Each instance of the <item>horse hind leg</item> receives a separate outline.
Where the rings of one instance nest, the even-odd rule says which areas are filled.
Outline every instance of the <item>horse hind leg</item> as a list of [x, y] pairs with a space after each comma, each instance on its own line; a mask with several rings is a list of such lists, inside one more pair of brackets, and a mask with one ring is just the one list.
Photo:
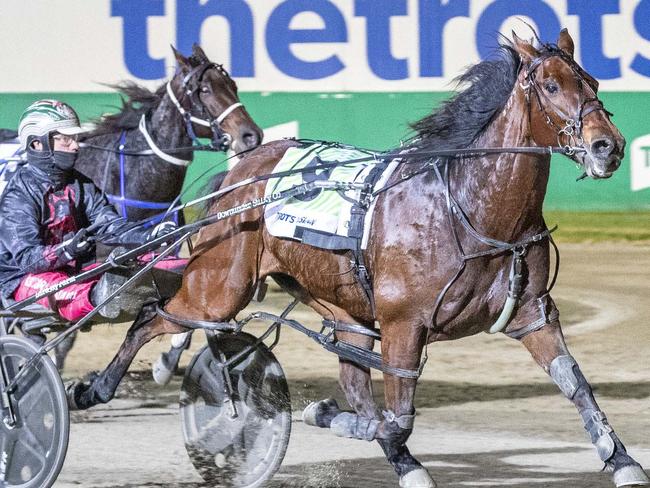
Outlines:
[[[252, 297], [258, 269], [258, 241], [255, 236], [256, 223], [242, 222], [224, 233], [223, 228], [213, 227], [200, 236], [194, 258], [185, 269], [181, 288], [165, 307], [166, 312], [189, 319], [229, 321], [246, 306]], [[119, 384], [136, 354], [145, 343], [162, 334], [177, 334], [188, 330], [184, 327], [166, 321], [156, 314], [154, 307], [146, 306], [129, 330], [117, 354], [107, 368], [88, 384], [80, 383], [72, 384], [68, 391], [69, 402], [72, 408], [88, 408], [98, 403], [105, 403], [112, 399]]]
[[[311, 403], [303, 410], [303, 421], [308, 425], [324, 428], [332, 428], [337, 435], [356, 438], [364, 438], [349, 432], [344, 425], [352, 421], [341, 424], [341, 420], [347, 417], [351, 419], [361, 419], [361, 423], [366, 424], [378, 417], [379, 411], [372, 395], [372, 386], [369, 369], [350, 361], [339, 359], [339, 381], [349, 404], [357, 414], [342, 411], [335, 399], [329, 398]], [[316, 300], [303, 288], [295, 281], [285, 276], [273, 276], [282, 288], [316, 311], [319, 315], [345, 323], [358, 323], [344, 309], [323, 300]], [[363, 349], [372, 350], [374, 339], [368, 336], [356, 333], [336, 331], [336, 339], [347, 342]], [[336, 423], [332, 427], [332, 421], [338, 417], [339, 424], [338, 428]], [[364, 327], [371, 328], [372, 323], [361, 323]]]
[[[166, 352], [161, 353], [152, 368], [152, 375], [155, 382], [159, 385], [163, 386], [168, 384], [173, 376], [177, 372], [182, 354], [190, 347], [192, 339], [192, 330], [173, 336], [170, 342], [170, 349]], [[262, 302], [265, 296], [266, 288], [264, 281], [259, 281], [256, 286], [255, 293], [253, 297], [254, 301]]]
[[[374, 432], [380, 416], [379, 411], [372, 394], [372, 385], [369, 369], [350, 361], [339, 359], [340, 384], [344, 392], [348, 403], [356, 413], [342, 411], [335, 400], [331, 398], [312, 403], [306, 407], [303, 413], [303, 420], [306, 424], [330, 429], [339, 436], [370, 440], [374, 439]], [[367, 350], [371, 350], [375, 339], [364, 335], [345, 332], [336, 334], [337, 339]]]
[[75, 332], [70, 335], [66, 337], [63, 341], [56, 345], [54, 349], [54, 362], [59, 372], [63, 372], [65, 361], [76, 340], [77, 336], [77, 332]]
[[154, 338], [165, 333], [177, 333], [183, 331], [182, 327], [165, 321], [156, 315], [153, 307], [149, 306], [144, 309], [127, 332], [125, 339], [117, 353], [107, 368], [97, 375], [88, 383], [77, 381], [66, 384], [66, 390], [69, 405], [72, 410], [82, 410], [101, 403], [106, 403], [112, 399], [119, 384], [135, 356], [142, 346]]
[[569, 353], [563, 338], [559, 322], [557, 321], [524, 337], [521, 341], [536, 361], [551, 377], [562, 392], [576, 407], [601, 460], [605, 463], [605, 471], [613, 473], [613, 480], [617, 487], [630, 486], [645, 486], [650, 484], [650, 480], [640, 465], [627, 452], [622, 442], [608, 422], [604, 413], [597, 404], [590, 385], [582, 373], [576, 361]]

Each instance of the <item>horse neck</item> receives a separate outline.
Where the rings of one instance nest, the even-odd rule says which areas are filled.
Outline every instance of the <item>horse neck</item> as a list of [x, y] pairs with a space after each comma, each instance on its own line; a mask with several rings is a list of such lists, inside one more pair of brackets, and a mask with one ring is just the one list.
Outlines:
[[[150, 134], [155, 143], [162, 149], [177, 148], [188, 148], [192, 145], [192, 141], [187, 132], [185, 122], [182, 116], [170, 98], [168, 94], [165, 94], [156, 108], [154, 108], [149, 116], [149, 122], [147, 126]], [[179, 152], [173, 152], [172, 155], [184, 160], [191, 161], [194, 153], [190, 150]], [[172, 164], [161, 160], [157, 160], [161, 164]]]
[[[550, 166], [550, 156], [542, 154], [521, 154], [503, 153], [496, 156], [460, 160], [458, 165], [452, 163], [451, 178], [452, 192], [475, 227], [491, 237], [506, 241], [516, 240], [532, 230], [538, 230], [543, 226], [542, 209], [548, 181]], [[527, 102], [517, 83], [511, 96], [503, 110], [477, 140], [476, 147], [518, 147], [535, 145], [531, 141]]]

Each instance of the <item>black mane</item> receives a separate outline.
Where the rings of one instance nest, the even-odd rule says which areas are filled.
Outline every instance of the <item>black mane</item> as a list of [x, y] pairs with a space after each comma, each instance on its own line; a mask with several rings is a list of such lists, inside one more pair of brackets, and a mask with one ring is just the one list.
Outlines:
[[107, 85], [121, 93], [122, 106], [119, 112], [114, 114], [105, 115], [95, 120], [95, 128], [89, 136], [118, 133], [122, 131], [137, 128], [142, 115], [155, 108], [159, 105], [166, 92], [166, 87], [164, 83], [154, 92], [133, 82], [126, 81], [118, 84]]
[[455, 80], [459, 86], [466, 86], [450, 99], [443, 102], [437, 110], [411, 125], [416, 134], [409, 140], [408, 147], [423, 151], [453, 149], [470, 147], [480, 134], [487, 128], [494, 116], [501, 112], [511, 93], [518, 75], [520, 64], [520, 57], [512, 47], [506, 44], [501, 44], [497, 52], [497, 59], [486, 60], [472, 66]]

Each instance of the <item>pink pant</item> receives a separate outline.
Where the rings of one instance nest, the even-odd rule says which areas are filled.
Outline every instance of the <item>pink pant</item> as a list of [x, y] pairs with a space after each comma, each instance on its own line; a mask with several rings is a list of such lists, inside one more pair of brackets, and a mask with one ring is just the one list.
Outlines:
[[[154, 267], [157, 269], [172, 270], [177, 270], [181, 271], [186, 267], [189, 260], [185, 258], [168, 257], [158, 262]], [[138, 257], [138, 262], [145, 264], [149, 262], [155, 258], [157, 254], [151, 252]]]
[[[70, 285], [57, 292], [53, 296], [40, 299], [36, 303], [52, 309], [50, 301], [54, 301], [54, 306], [60, 316], [70, 321], [78, 320], [94, 309], [90, 299], [90, 292], [93, 286], [99, 281], [100, 277], [96, 277], [85, 282], [76, 284]], [[70, 277], [70, 275], [62, 271], [53, 271], [39, 274], [28, 274], [23, 278], [14, 294], [14, 299], [18, 301], [28, 298], [49, 287]], [[183, 269], [187, 263], [188, 259], [168, 258], [157, 263], [155, 267], [161, 269]], [[140, 261], [145, 262], [152, 260], [154, 255], [145, 255]], [[84, 272], [98, 265], [94, 264], [84, 268]]]
[[[80, 319], [88, 313], [94, 308], [90, 300], [90, 291], [100, 278], [97, 277], [85, 282], [70, 285], [57, 292], [50, 297], [45, 297], [37, 301], [37, 303], [51, 309], [51, 301], [60, 316], [68, 320], [73, 321]], [[68, 278], [71, 276], [61, 270], [37, 274], [28, 274], [23, 278], [14, 294], [14, 299], [18, 301], [26, 299], [51, 286]]]

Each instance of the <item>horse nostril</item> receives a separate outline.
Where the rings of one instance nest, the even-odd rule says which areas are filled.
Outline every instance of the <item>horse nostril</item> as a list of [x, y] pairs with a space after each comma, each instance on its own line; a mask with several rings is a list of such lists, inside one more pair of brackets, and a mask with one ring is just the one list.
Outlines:
[[594, 141], [591, 145], [591, 152], [596, 156], [601, 158], [605, 158], [612, 154], [615, 148], [615, 144], [611, 139], [607, 138], [602, 138]]
[[257, 132], [253, 131], [244, 131], [241, 136], [246, 148], [253, 148], [259, 145], [261, 141], [259, 136]]

